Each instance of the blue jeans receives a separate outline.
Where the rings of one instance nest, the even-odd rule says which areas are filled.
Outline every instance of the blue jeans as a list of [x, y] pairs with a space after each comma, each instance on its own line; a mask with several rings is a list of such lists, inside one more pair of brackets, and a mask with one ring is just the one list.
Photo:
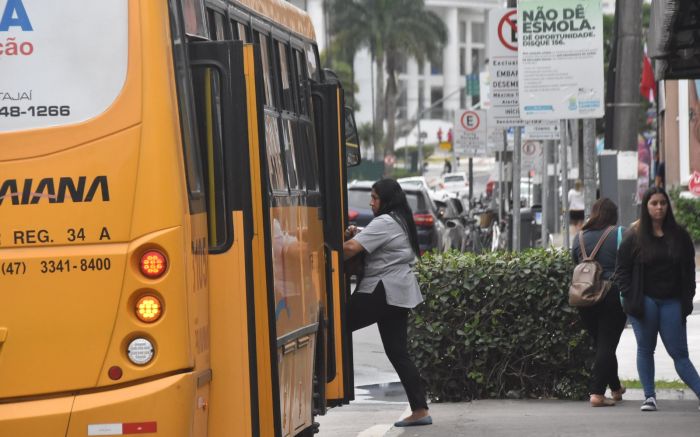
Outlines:
[[644, 296], [644, 318], [640, 319], [630, 316], [630, 320], [633, 328], [637, 343], [637, 367], [641, 383], [644, 390], [645, 397], [656, 397], [654, 377], [655, 372], [654, 359], [654, 353], [657, 341], [657, 335], [659, 333], [666, 350], [672, 359], [677, 373], [685, 384], [700, 398], [700, 377], [689, 358], [685, 320], [682, 316], [680, 299], [658, 299]]

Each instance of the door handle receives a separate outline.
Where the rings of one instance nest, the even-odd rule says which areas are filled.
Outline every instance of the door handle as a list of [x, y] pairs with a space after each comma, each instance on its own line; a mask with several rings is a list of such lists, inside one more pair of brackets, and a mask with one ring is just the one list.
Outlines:
[[7, 337], [7, 335], [8, 329], [5, 327], [0, 327], [0, 345], [4, 343]]

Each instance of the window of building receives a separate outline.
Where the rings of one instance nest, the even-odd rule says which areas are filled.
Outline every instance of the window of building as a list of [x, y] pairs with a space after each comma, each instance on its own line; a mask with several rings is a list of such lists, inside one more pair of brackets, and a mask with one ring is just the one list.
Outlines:
[[[431, 102], [431, 106], [442, 99], [443, 99], [443, 91], [442, 87], [431, 87], [431, 96], [430, 100]], [[443, 112], [443, 105], [444, 104], [440, 103], [430, 110], [431, 116], [428, 118], [442, 118]]]
[[485, 55], [485, 49], [472, 49], [471, 58], [472, 72], [477, 73], [481, 71], [484, 67]]
[[471, 39], [472, 43], [485, 43], [485, 27], [484, 23], [476, 22], [471, 22]]
[[430, 62], [431, 71], [431, 75], [442, 75], [443, 73], [443, 54], [441, 50], [435, 54], [435, 59]]

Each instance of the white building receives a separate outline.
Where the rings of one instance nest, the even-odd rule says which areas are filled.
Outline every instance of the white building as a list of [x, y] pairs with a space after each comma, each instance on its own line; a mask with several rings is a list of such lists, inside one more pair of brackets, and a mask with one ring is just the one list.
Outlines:
[[[427, 9], [434, 12], [443, 19], [448, 31], [448, 41], [440, 57], [440, 61], [433, 64], [427, 61], [421, 66], [413, 59], [407, 59], [405, 64], [399, 75], [400, 87], [397, 124], [399, 135], [412, 127], [408, 120], [414, 120], [419, 112], [430, 107], [433, 102], [445, 100], [424, 114], [424, 118], [432, 118], [452, 120], [454, 112], [467, 106], [468, 98], [464, 89], [466, 84], [466, 75], [485, 70], [486, 52], [486, 25], [487, 11], [492, 8], [504, 7], [505, 0], [425, 0]], [[355, 56], [354, 67], [355, 80], [359, 88], [356, 98], [361, 108], [355, 115], [358, 124], [371, 122], [373, 117], [373, 85], [377, 67], [372, 67], [370, 52], [363, 50]], [[320, 51], [325, 47], [326, 41], [323, 0], [292, 0], [294, 4], [309, 11], [316, 30]]]

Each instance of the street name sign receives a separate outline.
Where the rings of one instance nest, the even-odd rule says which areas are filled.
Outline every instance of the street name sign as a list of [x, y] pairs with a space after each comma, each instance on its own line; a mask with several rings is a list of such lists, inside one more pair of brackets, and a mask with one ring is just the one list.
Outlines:
[[523, 139], [532, 140], [560, 140], [560, 121], [543, 121], [540, 123], [529, 123], [525, 126], [523, 134]]
[[603, 37], [603, 26], [601, 4], [600, 0], [519, 0], [517, 12], [518, 34], [518, 77], [520, 117], [524, 119], [546, 119], [553, 120], [583, 118], [598, 118], [604, 116]]

